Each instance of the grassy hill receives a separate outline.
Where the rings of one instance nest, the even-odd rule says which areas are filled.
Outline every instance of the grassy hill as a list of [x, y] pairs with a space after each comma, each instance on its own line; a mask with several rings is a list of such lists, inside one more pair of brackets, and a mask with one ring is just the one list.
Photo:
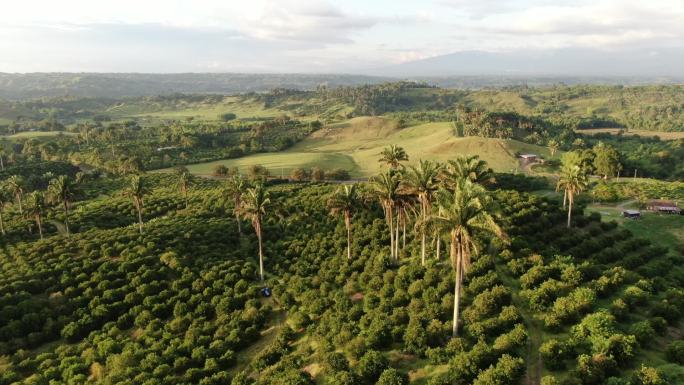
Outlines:
[[430, 123], [399, 129], [396, 122], [390, 119], [375, 117], [358, 117], [345, 122], [328, 126], [314, 133], [288, 150], [278, 153], [260, 154], [239, 158], [198, 164], [187, 166], [190, 171], [197, 174], [209, 174], [217, 164], [244, 169], [255, 164], [260, 164], [268, 168], [274, 176], [283, 173], [287, 176], [293, 168], [318, 166], [325, 169], [340, 168], [346, 169], [355, 177], [367, 177], [376, 173], [381, 169], [377, 160], [383, 148], [392, 144], [404, 147], [411, 157], [409, 164], [421, 159], [428, 159], [445, 162], [459, 154], [476, 154], [487, 161], [495, 171], [510, 171], [520, 167], [515, 156], [516, 152], [530, 152], [549, 157], [547, 148], [512, 140], [502, 140], [490, 138], [472, 137], [458, 138], [454, 136], [450, 123], [444, 122]]

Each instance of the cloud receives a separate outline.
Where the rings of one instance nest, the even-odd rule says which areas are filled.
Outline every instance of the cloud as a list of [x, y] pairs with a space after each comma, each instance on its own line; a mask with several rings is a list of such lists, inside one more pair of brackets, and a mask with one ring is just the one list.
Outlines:
[[233, 20], [241, 32], [254, 38], [309, 43], [316, 47], [329, 44], [348, 44], [353, 42], [350, 36], [356, 32], [371, 28], [379, 22], [379, 18], [345, 13], [338, 8], [327, 2], [293, 1], [262, 1], [258, 0], [243, 13]]
[[587, 46], [601, 46], [622, 45], [644, 41], [680, 39], [684, 33], [684, 3], [676, 1], [655, 0], [648, 2], [625, 0], [599, 0], [589, 3], [580, 3], [561, 5], [545, 5], [491, 15], [467, 24], [466, 28], [473, 32], [492, 36], [502, 36], [509, 39], [528, 39], [533, 44], [540, 46], [570, 46], [574, 45]]
[[359, 71], [369, 67], [403, 62], [465, 50], [508, 51], [530, 49], [595, 47], [605, 50], [647, 46], [652, 50], [684, 46], [684, 0], [436, 0], [419, 2], [414, 0], [206, 0], [182, 1], [154, 0], [64, 0], [57, 2], [46, 0], [23, 0], [7, 3], [0, 14], [0, 49], [3, 53], [0, 71], [119, 71], [162, 72], [206, 71], [337, 72]]

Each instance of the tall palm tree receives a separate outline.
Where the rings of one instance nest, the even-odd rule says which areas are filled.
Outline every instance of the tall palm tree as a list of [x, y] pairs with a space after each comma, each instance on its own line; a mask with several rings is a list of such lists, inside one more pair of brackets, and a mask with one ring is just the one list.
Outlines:
[[240, 214], [243, 202], [243, 198], [248, 186], [247, 181], [239, 174], [235, 174], [229, 179], [226, 187], [223, 192], [224, 200], [231, 200], [233, 205], [233, 212], [235, 216], [238, 228], [238, 232], [239, 236], [242, 236]]
[[27, 200], [27, 211], [29, 215], [33, 216], [38, 228], [40, 237], [43, 240], [42, 216], [47, 207], [45, 196], [42, 192], [34, 191], [29, 196]]
[[48, 192], [49, 201], [56, 204], [61, 204], [64, 212], [65, 220], [65, 227], [66, 235], [70, 236], [69, 221], [69, 207], [71, 203], [76, 196], [78, 187], [75, 181], [67, 176], [63, 175], [49, 181]]
[[190, 187], [193, 182], [193, 177], [188, 170], [184, 167], [180, 167], [176, 170], [177, 180], [176, 185], [180, 191], [183, 196], [185, 204], [185, 208], [187, 209], [189, 204], [188, 203], [188, 192]]
[[4, 210], [7, 205], [10, 204], [13, 198], [12, 195], [5, 185], [0, 185], [0, 232], [4, 235], [6, 234], [5, 225], [3, 215]]
[[357, 188], [355, 184], [346, 185], [336, 191], [328, 202], [328, 206], [332, 215], [342, 214], [347, 232], [347, 258], [351, 260], [352, 220], [353, 214], [361, 204]]
[[395, 201], [396, 212], [397, 216], [395, 237], [396, 241], [395, 246], [395, 255], [399, 257], [399, 228], [402, 227], [402, 251], [406, 246], [406, 225], [409, 219], [415, 212], [416, 200], [414, 196], [405, 193], [400, 190], [400, 192]]
[[7, 178], [7, 187], [12, 194], [14, 195], [15, 199], [18, 204], [20, 215], [24, 216], [23, 215], [23, 205], [24, 183], [24, 179], [20, 176], [14, 175]]
[[428, 218], [431, 212], [431, 208], [434, 195], [439, 186], [438, 179], [440, 166], [428, 160], [421, 160], [418, 167], [411, 166], [405, 175], [404, 181], [406, 189], [417, 197], [420, 207], [420, 221], [417, 222], [419, 231], [421, 236], [421, 264], [425, 266], [426, 244], [426, 237]]
[[452, 330], [453, 336], [457, 336], [458, 330], [459, 305], [460, 301], [462, 280], [464, 275], [470, 267], [471, 257], [479, 253], [478, 236], [489, 234], [502, 238], [506, 236], [488, 211], [489, 198], [484, 188], [466, 179], [461, 179], [454, 184], [454, 191], [440, 190], [437, 194], [436, 199], [441, 212], [434, 219], [437, 226], [443, 232], [449, 235], [450, 241], [450, 256], [455, 275], [453, 326]]
[[447, 185], [452, 186], [457, 183], [460, 179], [465, 178], [469, 179], [472, 182], [482, 184], [493, 182], [493, 173], [491, 169], [487, 167], [486, 161], [480, 159], [478, 155], [473, 155], [469, 156], [459, 156], [454, 160], [449, 160], [446, 167], [445, 176], [445, 181]]
[[139, 228], [140, 234], [143, 234], [143, 225], [142, 212], [144, 208], [144, 198], [149, 192], [149, 191], [143, 179], [140, 175], [133, 175], [130, 180], [128, 187], [124, 191], [124, 195], [125, 195], [131, 198], [136, 209], [138, 217]]
[[582, 192], [587, 187], [589, 182], [587, 174], [579, 165], [574, 165], [569, 167], [565, 167], [561, 170], [561, 174], [557, 186], [557, 190], [563, 189], [568, 202], [567, 227], [571, 227], [571, 218], [575, 195]]
[[5, 170], [4, 159], [6, 155], [6, 152], [4, 148], [0, 148], [0, 169], [4, 171]]
[[259, 265], [260, 279], [263, 283], [264, 279], [263, 256], [262, 225], [263, 217], [266, 213], [266, 209], [270, 202], [269, 195], [262, 183], [258, 183], [254, 188], [247, 189], [241, 211], [242, 215], [251, 220], [252, 224], [258, 239]]
[[558, 150], [560, 146], [560, 144], [554, 139], [550, 139], [547, 144], [547, 146], [549, 149], [551, 157], [553, 157]]
[[395, 248], [395, 243], [396, 241], [393, 233], [394, 227], [394, 217], [395, 205], [399, 192], [399, 188], [400, 182], [396, 172], [391, 169], [371, 179], [371, 186], [373, 194], [379, 201], [383, 209], [390, 234], [390, 239], [391, 257], [396, 259]]
[[395, 145], [391, 145], [387, 147], [381, 152], [379, 162], [389, 165], [391, 169], [398, 169], [401, 165], [401, 161], [408, 161], [408, 156], [406, 152], [402, 147]]

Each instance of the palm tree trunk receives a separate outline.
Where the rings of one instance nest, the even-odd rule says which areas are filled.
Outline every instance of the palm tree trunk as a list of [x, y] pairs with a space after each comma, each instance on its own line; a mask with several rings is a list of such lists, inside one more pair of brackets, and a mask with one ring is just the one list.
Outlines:
[[241, 224], [239, 213], [236, 210], [235, 214], [235, 218], [237, 223], [239, 237], [242, 237]]
[[36, 215], [36, 221], [39, 231], [40, 238], [43, 239], [43, 235], [42, 226], [40, 215]]
[[65, 225], [66, 235], [69, 236], [70, 236], [69, 224], [68, 213], [68, 202], [65, 200], [63, 204], [64, 211], [65, 217]]
[[573, 203], [573, 194], [571, 193], [570, 192], [568, 202], [569, 204], [567, 218], [567, 227], [570, 228], [571, 226], [571, 219]]
[[439, 260], [440, 260], [440, 256], [441, 250], [440, 251], [441, 246], [441, 242], [439, 237], [437, 234], [436, 239], [436, 243], [437, 241], [436, 248], [436, 259]]
[[[458, 322], [459, 314], [460, 296], [461, 274], [461, 249], [460, 245], [455, 245], [456, 241], [457, 240], [453, 239], [451, 248], [452, 252], [452, 258], [456, 257], [456, 261], [455, 265], [456, 269], [454, 297], [453, 324], [452, 332], [452, 336], [455, 337], [458, 335]], [[457, 251], [454, 249], [458, 249], [457, 255], [453, 255]]]
[[406, 246], [406, 218], [404, 213], [404, 216], [402, 220], [402, 250], [405, 250]]
[[395, 230], [395, 258], [398, 262], [399, 258], [399, 226], [400, 218], [398, 214], [397, 218]]
[[16, 195], [19, 207], [19, 211], [21, 216], [23, 217], [23, 207], [21, 194], [18, 194]]
[[426, 232], [422, 231], [421, 238], [421, 265], [424, 266], [425, 266], [425, 260], [426, 242], [426, 238], [425, 233]]
[[388, 219], [390, 238], [391, 258], [394, 258], [394, 240], [393, 221], [392, 208], [388, 208]]
[[426, 206], [425, 204], [421, 204], [421, 215], [422, 219], [421, 230], [421, 265], [424, 266], [425, 264], [426, 242], [426, 237], [425, 230], [424, 226], [426, 225]]
[[351, 258], [351, 221], [347, 226], [347, 255], [349, 261]]
[[258, 241], [259, 261], [260, 279], [262, 283], [264, 281], [263, 260], [263, 254], [262, 237], [261, 230], [259, 227], [259, 231], [257, 233]]
[[5, 170], [4, 162], [3, 157], [4, 156], [0, 156], [0, 166], [3, 171]]
[[6, 234], [5, 229], [4, 223], [4, 219], [2, 215], [2, 211], [0, 209], [0, 232], [4, 235]]
[[567, 189], [565, 189], [564, 192], [563, 205], [563, 209], [566, 209], [567, 195]]
[[138, 215], [139, 229], [140, 234], [143, 234], [143, 225], [142, 212], [142, 208], [140, 203], [136, 203], [136, 207]]

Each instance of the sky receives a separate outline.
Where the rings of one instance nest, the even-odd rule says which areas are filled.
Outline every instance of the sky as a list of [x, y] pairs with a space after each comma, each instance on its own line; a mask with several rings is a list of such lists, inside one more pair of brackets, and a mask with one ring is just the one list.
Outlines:
[[627, 49], [678, 50], [684, 47], [684, 0], [338, 0], [59, 0], [19, 0], [3, 2], [0, 12], [0, 72], [260, 72], [361, 73], [391, 65], [463, 51], [509, 52], [519, 50], [545, 50], [575, 48], [619, 51]]

